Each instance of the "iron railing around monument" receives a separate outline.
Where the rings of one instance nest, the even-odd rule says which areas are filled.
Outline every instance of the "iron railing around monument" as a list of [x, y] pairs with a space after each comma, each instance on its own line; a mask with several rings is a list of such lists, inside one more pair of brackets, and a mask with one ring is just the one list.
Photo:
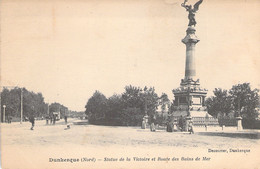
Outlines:
[[219, 126], [219, 123], [217, 118], [211, 117], [192, 117], [193, 126], [199, 127], [212, 126]]
[[237, 124], [237, 122], [235, 118], [223, 117], [219, 118], [218, 117], [219, 125], [222, 126], [236, 126]]

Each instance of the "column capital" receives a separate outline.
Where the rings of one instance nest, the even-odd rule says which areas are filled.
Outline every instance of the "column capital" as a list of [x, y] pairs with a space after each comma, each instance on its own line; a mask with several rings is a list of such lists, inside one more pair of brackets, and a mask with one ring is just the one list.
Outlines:
[[182, 41], [184, 44], [195, 43], [195, 44], [200, 41], [198, 37], [195, 35], [196, 29], [193, 27], [188, 27], [188, 29], [186, 31], [186, 35], [184, 39], [182, 39]]

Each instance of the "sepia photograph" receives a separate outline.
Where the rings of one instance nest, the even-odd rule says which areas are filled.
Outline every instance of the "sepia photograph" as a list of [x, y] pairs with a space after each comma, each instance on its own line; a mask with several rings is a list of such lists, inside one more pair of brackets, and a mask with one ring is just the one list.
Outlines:
[[0, 6], [0, 169], [156, 169], [176, 168], [181, 169], [237, 169], [260, 168], [260, 47], [260, 0], [84, 0], [1, 0]]

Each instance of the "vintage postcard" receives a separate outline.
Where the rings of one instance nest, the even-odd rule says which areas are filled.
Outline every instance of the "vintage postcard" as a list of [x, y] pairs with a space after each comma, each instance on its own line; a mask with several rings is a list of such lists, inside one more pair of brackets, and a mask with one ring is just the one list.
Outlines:
[[259, 96], [260, 82], [260, 23], [260, 0], [83, 0], [1, 0], [0, 5], [0, 68], [1, 72], [0, 105], [0, 121], [1, 127], [0, 140], [0, 167], [4, 169], [95, 169], [123, 169], [174, 168], [183, 169], [194, 168], [235, 169], [260, 168], [260, 100]]

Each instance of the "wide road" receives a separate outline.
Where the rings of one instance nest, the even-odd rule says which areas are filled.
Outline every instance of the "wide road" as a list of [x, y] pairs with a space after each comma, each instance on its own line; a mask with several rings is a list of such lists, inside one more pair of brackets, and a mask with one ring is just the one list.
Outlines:
[[[30, 130], [30, 122], [6, 124], [1, 124], [1, 148], [2, 168], [26, 169], [51, 168], [129, 168], [129, 164], [133, 168], [170, 168], [174, 167], [183, 168], [193, 166], [192, 168], [200, 168], [201, 166], [210, 167], [210, 166], [221, 167], [234, 168], [234, 165], [239, 168], [246, 168], [249, 166], [256, 167], [260, 166], [259, 158], [257, 156], [260, 152], [259, 131], [255, 130], [247, 130], [242, 132], [232, 131], [228, 130], [224, 132], [219, 131], [215, 132], [213, 128], [207, 132], [197, 132], [193, 135], [177, 132], [173, 133], [169, 133], [164, 130], [159, 130], [152, 132], [148, 129], [142, 129], [138, 127], [119, 127], [86, 125], [71, 125], [70, 130], [65, 130], [66, 126], [62, 120], [55, 125], [46, 125], [44, 121], [36, 121], [34, 131]], [[229, 161], [240, 161], [239, 165]], [[77, 119], [69, 119], [70, 124]], [[64, 159], [70, 159], [70, 162], [64, 161]], [[57, 159], [63, 161], [57, 163]], [[125, 159], [120, 161], [120, 157]], [[201, 159], [196, 161], [197, 157]]]

